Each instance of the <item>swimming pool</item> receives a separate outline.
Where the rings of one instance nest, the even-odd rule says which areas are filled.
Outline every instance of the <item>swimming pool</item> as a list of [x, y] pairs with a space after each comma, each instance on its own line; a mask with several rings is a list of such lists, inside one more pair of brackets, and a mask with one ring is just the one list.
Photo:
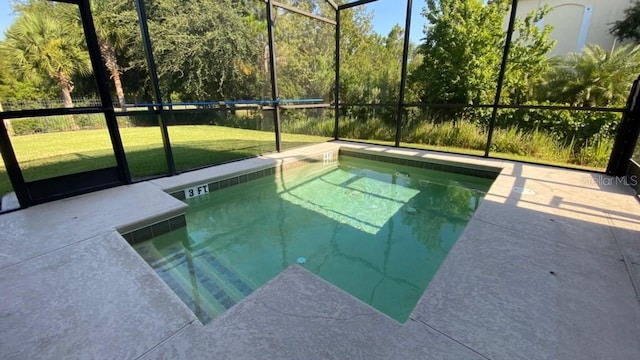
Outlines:
[[219, 315], [289, 266], [296, 263], [401, 323], [405, 321], [494, 180], [490, 179], [343, 156], [336, 162], [317, 162], [277, 175], [270, 175], [188, 200], [187, 226], [133, 246], [204, 324]]

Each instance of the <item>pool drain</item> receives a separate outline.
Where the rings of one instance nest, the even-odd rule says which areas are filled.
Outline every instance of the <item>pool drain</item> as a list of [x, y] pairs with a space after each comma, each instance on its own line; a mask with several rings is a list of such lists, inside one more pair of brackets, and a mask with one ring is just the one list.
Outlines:
[[528, 188], [520, 187], [514, 187], [513, 190], [513, 192], [525, 195], [535, 195], [536, 193], [536, 192]]
[[306, 258], [304, 257], [300, 257], [297, 259], [297, 263], [302, 265], [303, 264], [307, 263], [306, 262]]
[[411, 206], [407, 206], [406, 208], [405, 206], [405, 212], [411, 215], [415, 215], [417, 213], [417, 209], [415, 207]]

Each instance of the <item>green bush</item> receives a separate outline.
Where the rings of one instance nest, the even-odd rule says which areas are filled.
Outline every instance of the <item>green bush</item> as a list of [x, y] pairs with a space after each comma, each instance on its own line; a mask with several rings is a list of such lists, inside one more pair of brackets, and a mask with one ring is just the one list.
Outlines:
[[11, 135], [15, 136], [42, 133], [64, 132], [65, 131], [99, 129], [106, 128], [105, 117], [101, 114], [84, 114], [80, 115], [66, 115], [17, 119], [11, 120], [9, 126]]
[[29, 134], [40, 133], [44, 132], [45, 127], [41, 121], [30, 119], [14, 119], [7, 122], [9, 129], [10, 134], [14, 136], [23, 135]]
[[129, 112], [124, 115], [120, 115], [116, 112], [116, 116], [119, 126], [124, 127], [141, 127], [158, 126], [158, 120], [157, 115], [152, 112], [146, 112], [143, 111], [139, 112]]
[[106, 128], [106, 123], [105, 118], [103, 114], [86, 114], [82, 115], [75, 115], [75, 122], [76, 126], [83, 130], [96, 129]]
[[532, 131], [539, 129], [554, 136], [561, 141], [569, 141], [574, 140], [579, 143], [583, 143], [588, 140], [599, 134], [613, 136], [621, 119], [620, 113], [589, 111], [551, 110], [537, 109], [503, 109], [498, 112], [496, 123], [497, 127], [516, 127], [528, 131]]
[[[167, 110], [162, 113], [163, 118], [166, 122], [168, 126], [191, 125], [216, 125], [254, 130], [273, 130], [271, 115], [265, 111], [266, 116], [262, 116], [261, 112], [246, 110], [239, 110], [235, 113], [229, 110], [214, 108], [194, 108], [192, 109], [183, 109]], [[128, 127], [137, 127], [158, 126], [158, 117], [154, 112], [148, 111], [133, 111], [120, 115], [117, 114], [119, 124]]]

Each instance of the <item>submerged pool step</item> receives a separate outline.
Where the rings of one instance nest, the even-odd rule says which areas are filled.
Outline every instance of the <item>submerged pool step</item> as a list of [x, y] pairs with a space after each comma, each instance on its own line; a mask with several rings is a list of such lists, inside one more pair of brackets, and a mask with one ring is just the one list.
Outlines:
[[[207, 281], [197, 277], [197, 271], [190, 271], [190, 267], [193, 268], [192, 263], [190, 264], [184, 249], [176, 247], [171, 247], [170, 252], [163, 251], [159, 251], [150, 243], [138, 245], [136, 249], [139, 253], [152, 267], [159, 276], [203, 323], [207, 323], [213, 318], [226, 310], [226, 308], [214, 300], [211, 295], [209, 300], [206, 293], [201, 293], [198, 289], [206, 286]], [[203, 280], [205, 284], [200, 284]]]
[[243, 278], [222, 261], [214, 256], [208, 250], [202, 250], [195, 254], [194, 257], [202, 260], [203, 266], [208, 269], [210, 273], [220, 280], [220, 284], [226, 288], [230, 294], [234, 294], [234, 298], [240, 300], [252, 293], [255, 287], [251, 285], [249, 281]]
[[182, 261], [169, 269], [156, 269], [156, 272], [189, 308], [198, 318], [202, 323], [206, 323], [219, 314], [224, 311], [224, 307], [218, 309], [214, 306], [206, 306], [212, 304], [209, 302], [203, 302], [203, 298], [199, 295], [198, 290], [184, 273], [186, 271], [179, 271], [186, 266], [186, 261]]
[[[210, 270], [203, 267], [202, 262], [197, 258], [191, 255], [185, 255], [179, 266], [172, 269], [166, 269], [174, 278], [179, 279], [180, 284], [190, 296], [189, 302], [193, 301], [197, 304], [199, 308], [204, 309], [209, 317], [213, 318], [220, 314], [232, 306], [237, 302], [236, 296], [229, 294], [225, 285], [221, 283], [217, 277], [212, 274]], [[199, 317], [204, 324], [209, 320]]]
[[225, 264], [205, 249], [190, 253], [180, 246], [176, 245], [164, 250], [169, 250], [168, 255], [164, 255], [153, 246], [149, 244], [136, 247], [141, 256], [153, 267], [156, 272], [194, 313], [202, 323], [206, 323], [237, 303], [253, 291], [254, 287], [247, 281], [233, 271]]

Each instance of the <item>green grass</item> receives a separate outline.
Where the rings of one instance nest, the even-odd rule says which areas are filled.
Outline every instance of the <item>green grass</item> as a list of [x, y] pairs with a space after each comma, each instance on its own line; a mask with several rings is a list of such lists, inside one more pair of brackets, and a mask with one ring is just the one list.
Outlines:
[[[116, 162], [112, 152], [108, 132], [102, 129], [17, 136], [12, 137], [12, 143], [26, 181], [31, 181], [107, 167], [115, 166]], [[265, 153], [275, 151], [275, 133], [208, 125], [206, 126], [169, 126], [169, 131], [176, 167], [181, 171]], [[165, 174], [167, 170], [159, 127], [120, 128], [128, 164], [134, 178]], [[282, 134], [282, 145], [283, 149], [329, 140], [325, 137], [292, 134]], [[0, 194], [11, 192], [12, 188], [3, 163], [0, 163]]]

